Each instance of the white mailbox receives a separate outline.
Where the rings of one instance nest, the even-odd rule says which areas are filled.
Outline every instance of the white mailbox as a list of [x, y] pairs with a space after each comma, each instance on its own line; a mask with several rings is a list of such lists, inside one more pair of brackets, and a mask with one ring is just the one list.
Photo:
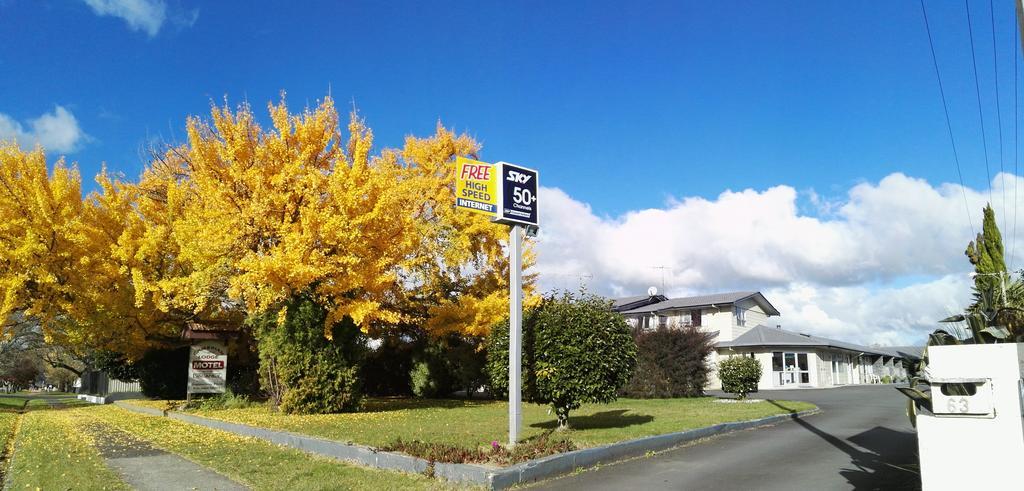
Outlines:
[[938, 417], [975, 417], [991, 418], [995, 417], [995, 411], [993, 399], [993, 385], [990, 378], [934, 378], [930, 379], [933, 414]]
[[[1024, 398], [1022, 381], [1024, 373], [1024, 344], [1006, 344], [934, 346], [928, 348], [929, 362], [927, 375], [931, 386], [931, 412], [921, 411], [916, 417], [923, 490], [966, 489], [1020, 489], [1019, 467], [1024, 458]], [[973, 455], [982, 457], [977, 466], [965, 466], [965, 459]]]

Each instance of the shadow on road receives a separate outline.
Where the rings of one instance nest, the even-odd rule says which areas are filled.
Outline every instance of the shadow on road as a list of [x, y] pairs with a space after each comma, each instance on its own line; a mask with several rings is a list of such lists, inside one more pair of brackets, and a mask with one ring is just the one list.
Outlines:
[[[843, 469], [839, 472], [855, 490], [920, 490], [920, 475], [914, 467], [917, 463], [899, 462], [892, 462], [893, 457], [900, 455], [898, 448], [904, 446], [916, 446], [916, 436], [912, 433], [898, 431], [879, 426], [853, 436], [849, 440], [868, 451], [862, 451], [842, 439], [820, 429], [801, 418], [794, 418], [794, 422], [850, 456], [852, 468]], [[782, 409], [790, 410], [774, 401], [767, 401]]]
[[[570, 416], [569, 423], [571, 428], [579, 430], [584, 429], [619, 428], [623, 428], [628, 426], [644, 424], [653, 421], [654, 417], [649, 415], [625, 414], [628, 410], [620, 410], [604, 411], [585, 416]], [[549, 429], [554, 429], [557, 425], [557, 420], [552, 420], [532, 424], [531, 427]]]

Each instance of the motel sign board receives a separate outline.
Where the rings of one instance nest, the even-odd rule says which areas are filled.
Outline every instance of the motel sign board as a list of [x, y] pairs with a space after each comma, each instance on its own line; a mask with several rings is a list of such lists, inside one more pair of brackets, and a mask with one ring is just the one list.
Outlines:
[[187, 394], [224, 393], [226, 389], [227, 361], [227, 350], [224, 342], [217, 340], [205, 340], [197, 342], [191, 346], [189, 364]]
[[461, 157], [456, 157], [456, 207], [491, 216], [496, 216], [498, 207], [497, 179], [496, 170], [493, 165]]

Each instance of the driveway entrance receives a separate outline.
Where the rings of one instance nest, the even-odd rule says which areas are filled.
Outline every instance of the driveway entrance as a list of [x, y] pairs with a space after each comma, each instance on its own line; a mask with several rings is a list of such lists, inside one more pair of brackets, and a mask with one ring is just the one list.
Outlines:
[[602, 489], [725, 490], [755, 489], [760, 490], [919, 489], [916, 435], [905, 414], [905, 398], [890, 385], [869, 386], [852, 386], [830, 389], [777, 390], [756, 392], [751, 397], [810, 401], [823, 409], [821, 414], [767, 428], [738, 432], [650, 457], [601, 467], [600, 469], [539, 484], [539, 489], [582, 490]]

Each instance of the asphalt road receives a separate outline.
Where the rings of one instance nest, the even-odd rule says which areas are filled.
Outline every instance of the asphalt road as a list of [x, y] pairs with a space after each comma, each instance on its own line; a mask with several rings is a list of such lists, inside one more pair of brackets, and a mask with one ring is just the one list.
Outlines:
[[855, 386], [839, 388], [761, 392], [752, 397], [809, 401], [818, 405], [823, 413], [770, 427], [738, 432], [644, 458], [620, 463], [539, 484], [534, 489], [567, 490], [740, 490], [748, 489], [771, 490], [881, 489], [886, 490], [919, 489], [916, 436], [904, 413], [905, 398], [891, 386]]

